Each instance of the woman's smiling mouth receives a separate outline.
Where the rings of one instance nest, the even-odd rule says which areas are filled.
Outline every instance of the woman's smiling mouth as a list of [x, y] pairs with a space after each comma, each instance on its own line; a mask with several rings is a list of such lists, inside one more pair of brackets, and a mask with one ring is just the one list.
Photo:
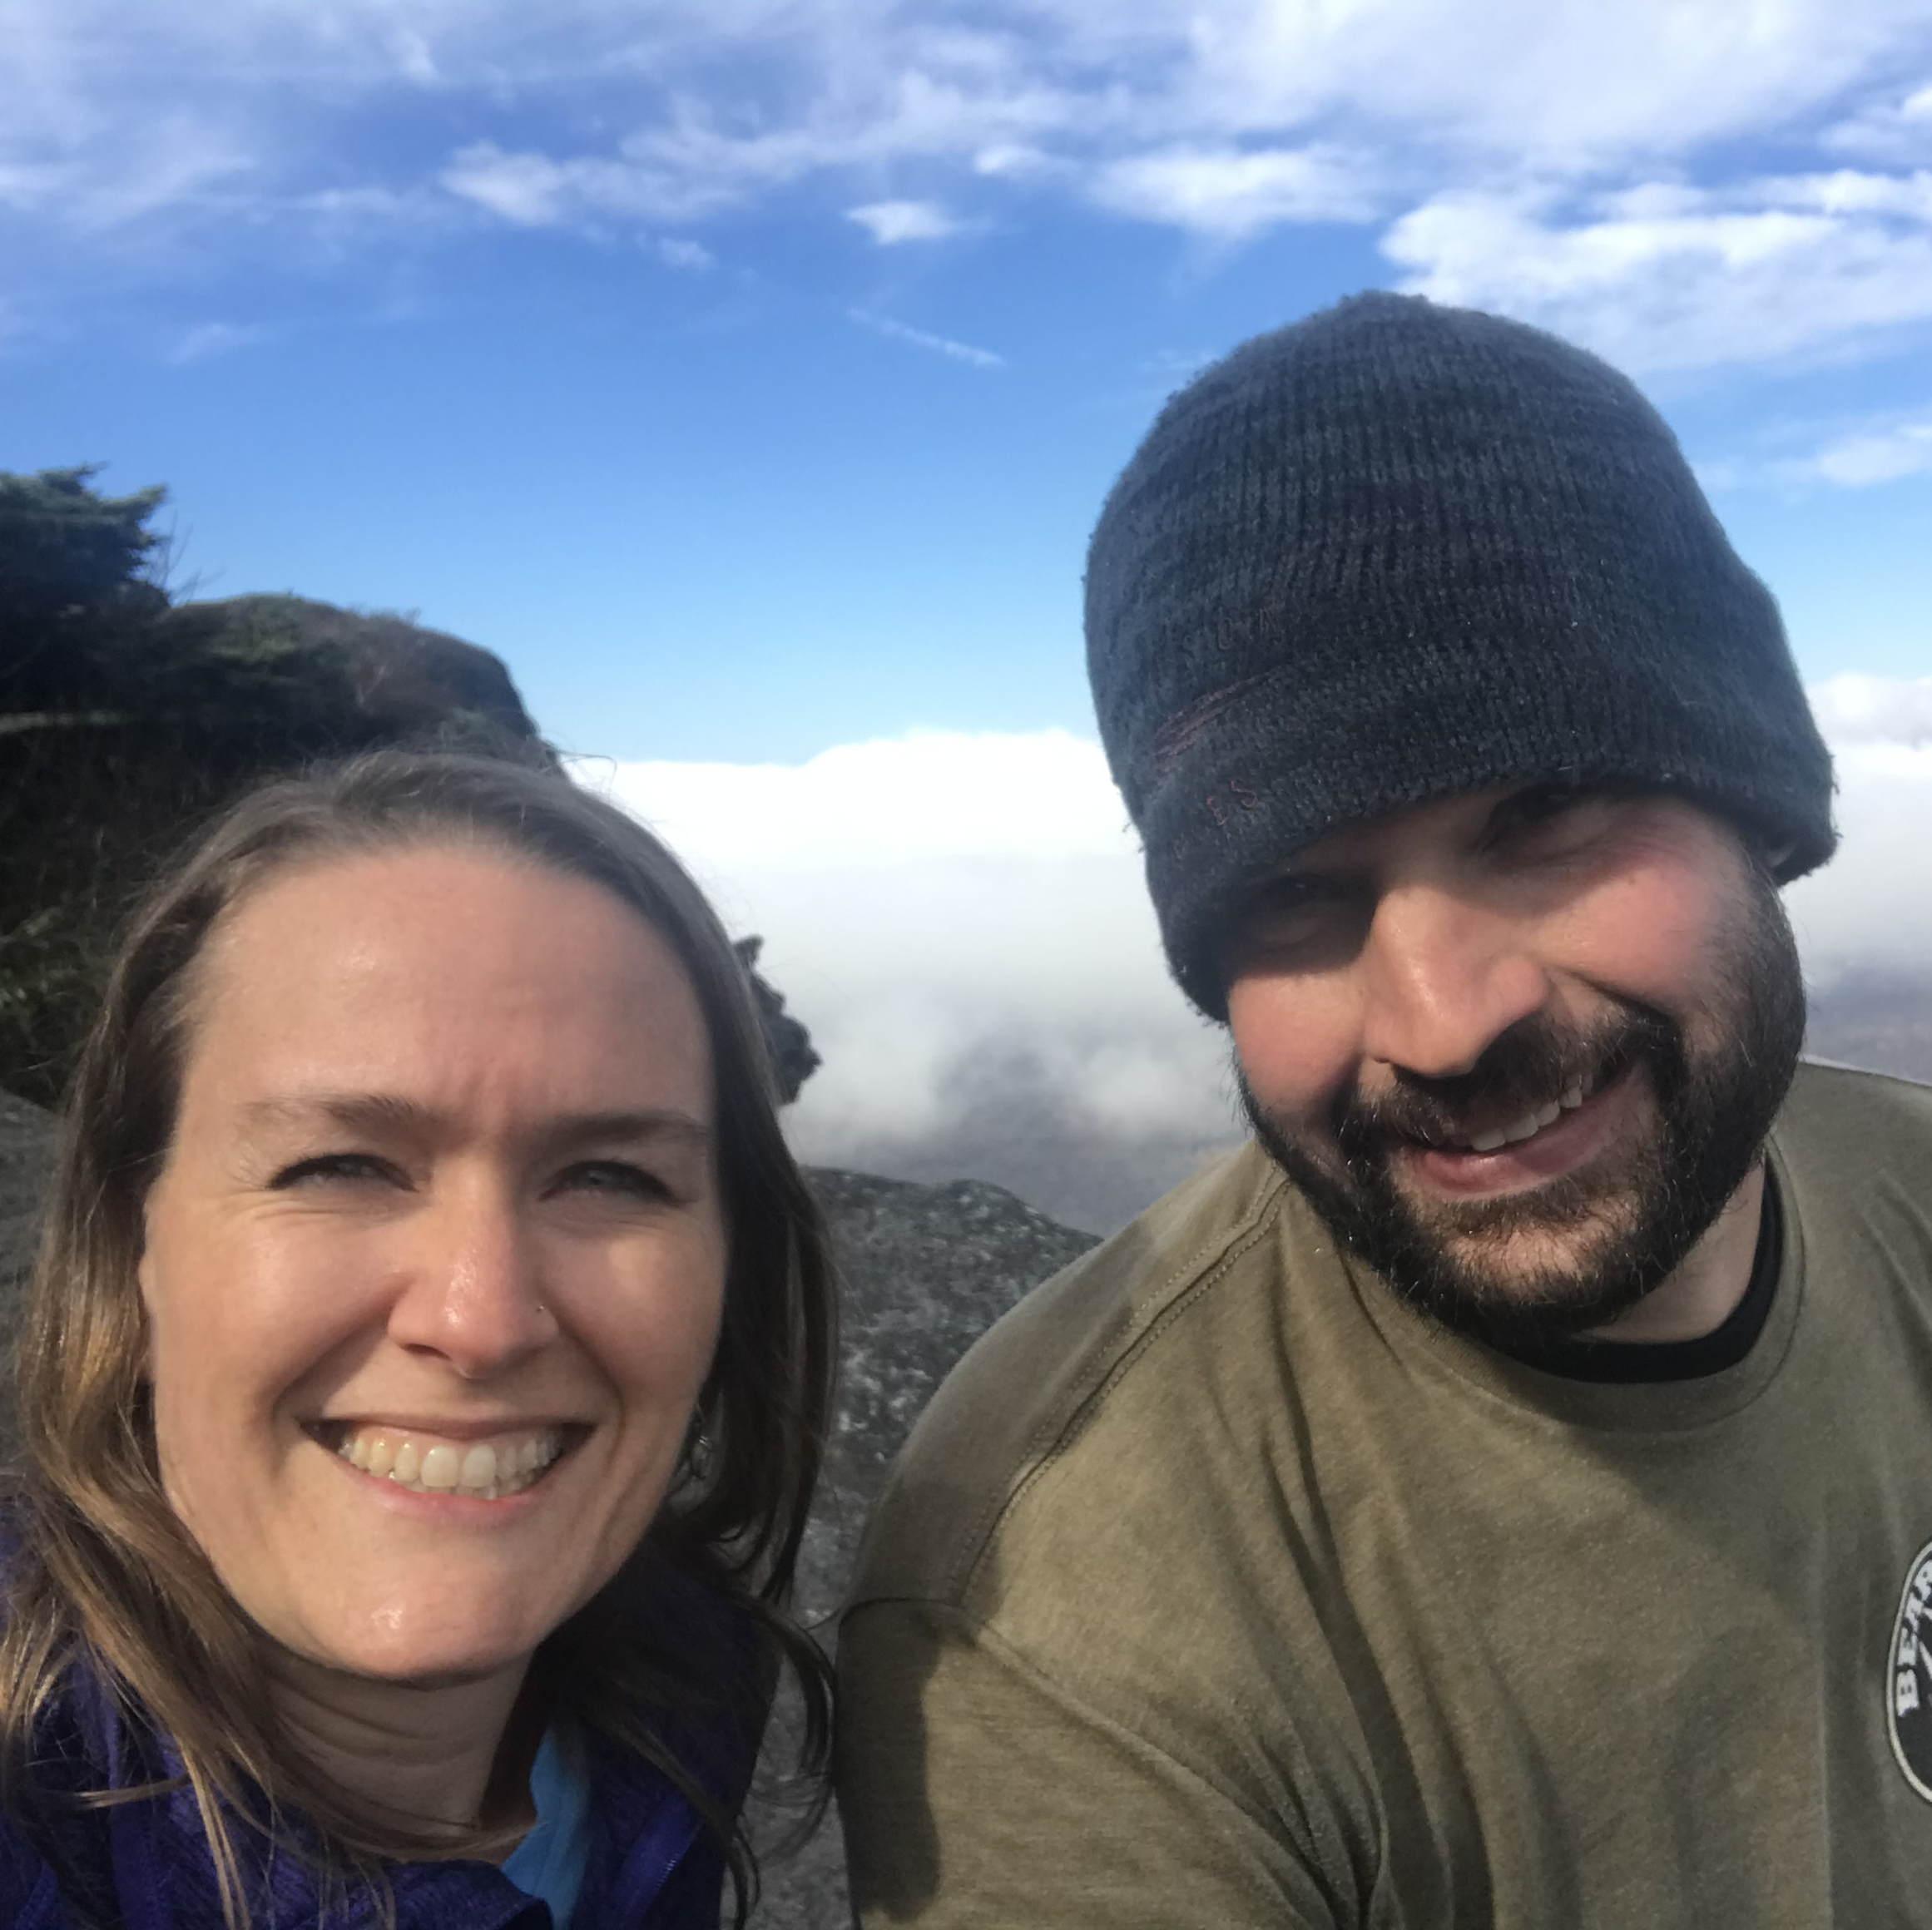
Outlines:
[[582, 1426], [528, 1425], [479, 1437], [461, 1438], [410, 1424], [324, 1423], [314, 1423], [309, 1431], [317, 1443], [363, 1473], [419, 1494], [445, 1494], [487, 1501], [506, 1499], [531, 1487], [588, 1432]]

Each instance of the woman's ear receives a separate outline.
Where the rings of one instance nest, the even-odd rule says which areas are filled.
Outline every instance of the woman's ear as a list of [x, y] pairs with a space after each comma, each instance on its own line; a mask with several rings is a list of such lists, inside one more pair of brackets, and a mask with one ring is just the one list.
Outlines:
[[136, 1298], [136, 1310], [141, 1329], [141, 1358], [138, 1372], [139, 1383], [145, 1388], [152, 1384], [152, 1308], [155, 1269], [152, 1245], [147, 1232], [147, 1200], [144, 1197], [140, 1210], [140, 1247], [134, 1269]]

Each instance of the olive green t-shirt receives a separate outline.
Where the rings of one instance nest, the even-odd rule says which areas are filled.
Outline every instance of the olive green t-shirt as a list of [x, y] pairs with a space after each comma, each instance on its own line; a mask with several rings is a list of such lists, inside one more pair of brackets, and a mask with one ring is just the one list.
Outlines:
[[1555, 1377], [1432, 1329], [1346, 1255], [1286, 1180], [1252, 1147], [1189, 1185], [1021, 1304], [961, 1363], [914, 1433], [873, 1526], [841, 1636], [840, 1795], [858, 1909], [866, 1926], [1366, 1927], [1384, 1929], [1932, 1925], [1932, 1090], [1881, 1076], [1806, 1066], [1774, 1133], [1769, 1175], [1783, 1210], [1781, 1269], [1766, 1324], [1744, 1359], [1699, 1379], [1616, 1385]]

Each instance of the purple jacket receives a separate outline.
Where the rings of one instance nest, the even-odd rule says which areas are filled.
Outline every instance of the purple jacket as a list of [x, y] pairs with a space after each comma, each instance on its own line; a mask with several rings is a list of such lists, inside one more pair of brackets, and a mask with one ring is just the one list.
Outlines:
[[[81, 1693], [51, 1712], [37, 1740], [39, 1799], [32, 1820], [10, 1814], [0, 1824], [0, 1923], [16, 1930], [218, 1930], [221, 1919], [214, 1869], [193, 1797], [186, 1791], [107, 1809], [82, 1810], [59, 1800], [62, 1790], [134, 1784], [165, 1765], [115, 1717], [98, 1693]], [[643, 1760], [595, 1744], [591, 1752], [590, 1852], [572, 1930], [716, 1930], [725, 1863], [721, 1848], [687, 1800]], [[552, 1930], [548, 1907], [522, 1893], [491, 1863], [456, 1860], [392, 1866], [396, 1930]], [[237, 1831], [237, 1843], [258, 1845], [252, 1873], [256, 1930], [372, 1930], [379, 1920], [373, 1898], [324, 1899], [308, 1866], [294, 1856], [271, 1854], [247, 1831]], [[740, 1797], [751, 1773], [751, 1747], [741, 1735], [712, 1755], [731, 1757], [714, 1784]]]

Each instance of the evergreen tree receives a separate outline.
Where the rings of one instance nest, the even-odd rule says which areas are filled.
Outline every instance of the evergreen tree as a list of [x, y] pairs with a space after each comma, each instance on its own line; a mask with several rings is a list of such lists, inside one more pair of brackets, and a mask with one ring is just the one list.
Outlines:
[[0, 632], [78, 612], [97, 614], [135, 604], [150, 614], [166, 600], [149, 573], [164, 540], [148, 526], [166, 497], [159, 486], [116, 498], [104, 496], [91, 486], [97, 468], [83, 466], [25, 476], [0, 472]]

